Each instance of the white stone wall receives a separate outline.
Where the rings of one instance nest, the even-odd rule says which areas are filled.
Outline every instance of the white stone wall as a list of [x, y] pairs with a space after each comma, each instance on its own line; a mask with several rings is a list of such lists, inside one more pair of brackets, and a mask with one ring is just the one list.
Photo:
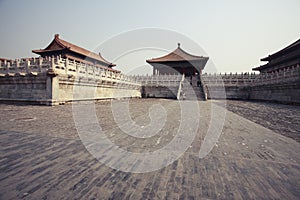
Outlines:
[[[300, 104], [300, 97], [299, 93], [300, 81], [300, 65], [296, 65], [276, 72], [270, 73], [256, 74], [252, 73], [232, 74], [203, 74], [201, 78], [205, 86], [207, 92], [208, 98], [213, 99], [223, 98], [230, 99], [240, 99], [259, 100], [274, 101], [288, 103], [293, 103]], [[223, 93], [225, 90], [225, 96]]]
[[286, 69], [283, 69], [277, 72], [269, 73], [256, 74], [254, 73], [243, 73], [237, 74], [239, 73], [232, 74], [234, 73], [224, 74], [203, 74], [202, 77], [203, 80], [206, 85], [221, 85], [221, 84], [225, 86], [250, 86], [267, 85], [285, 83], [296, 82], [300, 80], [300, 67], [299, 65], [295, 65], [290, 67]]
[[[143, 76], [127, 76], [122, 74], [118, 71], [87, 64], [77, 62], [59, 57], [37, 58], [10, 60], [6, 60], [0, 61], [0, 100], [5, 101], [28, 101], [51, 105], [55, 105], [72, 101], [101, 99], [112, 98], [137, 97], [143, 96], [147, 97], [176, 98], [182, 79], [182, 75], [165, 75]], [[300, 102], [299, 90], [300, 80], [300, 69], [299, 65], [294, 65], [280, 71], [269, 74], [256, 74], [252, 73], [232, 74], [205, 74], [201, 75], [201, 82], [208, 98], [214, 99], [219, 98], [242, 99], [267, 100], [296, 103]]]
[[42, 58], [20, 59], [11, 61], [5, 60], [0, 63], [0, 100], [11, 101], [28, 101], [45, 104], [55, 105], [76, 100], [87, 100], [111, 98], [137, 97], [141, 97], [141, 84], [137, 81], [128, 76], [122, 74], [118, 71], [77, 62], [59, 57], [51, 58]]
[[178, 92], [180, 89], [182, 79], [182, 75], [180, 74], [175, 74], [173, 75], [162, 75], [142, 76], [133, 76], [132, 78], [141, 83], [142, 87], [142, 96], [145, 98], [166, 98], [177, 99], [178, 97]]

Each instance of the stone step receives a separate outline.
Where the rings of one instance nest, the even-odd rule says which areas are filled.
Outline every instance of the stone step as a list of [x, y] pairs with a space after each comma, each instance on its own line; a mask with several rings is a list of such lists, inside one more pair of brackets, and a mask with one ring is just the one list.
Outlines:
[[200, 87], [185, 85], [183, 85], [182, 90], [182, 94], [184, 99], [189, 100], [205, 100], [205, 96], [202, 88]]

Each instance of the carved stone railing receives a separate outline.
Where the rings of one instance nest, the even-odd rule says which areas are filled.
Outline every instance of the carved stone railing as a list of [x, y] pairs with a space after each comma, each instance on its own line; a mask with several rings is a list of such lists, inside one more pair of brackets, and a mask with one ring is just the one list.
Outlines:
[[97, 65], [93, 65], [81, 62], [77, 62], [72, 60], [62, 58], [59, 56], [55, 57], [48, 57], [44, 58], [40, 57], [36, 58], [18, 59], [14, 60], [6, 60], [0, 61], [0, 77], [5, 77], [22, 76], [31, 75], [36, 76], [40, 74], [46, 74], [50, 72], [54, 75], [66, 76], [75, 78], [82, 79], [94, 80], [95, 82], [102, 81], [111, 82], [119, 84], [127, 84], [140, 85], [140, 82], [134, 78], [120, 73], [119, 71], [105, 67], [102, 67]]
[[[154, 86], [178, 86], [182, 78], [182, 75], [164, 75], [142, 76], [129, 76], [122, 74], [118, 71], [110, 68], [93, 65], [81, 62], [77, 62], [57, 56], [58, 57], [33, 58], [10, 60], [0, 60], [0, 77], [26, 76], [27, 75], [36, 76], [40, 74], [49, 74], [50, 71], [54, 75], [59, 75], [81, 79], [95, 80], [96, 82], [103, 81], [124, 84], [145, 85]], [[213, 85], [236, 86], [256, 86], [300, 81], [300, 67], [299, 64], [276, 72], [259, 74], [251, 73], [231, 74], [233, 73], [225, 74], [201, 74], [201, 81], [206, 85], [215, 86]]]
[[201, 77], [202, 80], [204, 84], [215, 85], [223, 85], [223, 84], [227, 86], [235, 86], [248, 85], [254, 82], [256, 78], [258, 75], [253, 73], [241, 74], [231, 74], [233, 73], [228, 74], [224, 73], [226, 74], [203, 74]]
[[182, 75], [178, 74], [174, 75], [155, 75], [147, 76], [149, 75], [143, 76], [132, 76], [133, 79], [145, 86], [179, 86], [179, 84], [182, 78]]
[[10, 60], [6, 60], [0, 61], [0, 75], [1, 77], [6, 76], [14, 76], [18, 75], [23, 76], [28, 75], [26, 74], [36, 75], [39, 73], [43, 73], [48, 71], [49, 68], [51, 68], [51, 63], [49, 59], [37, 58], [32, 58], [28, 59], [22, 59]]
[[201, 77], [204, 83], [204, 84], [213, 86], [213, 85], [236, 86], [250, 86], [267, 85], [274, 84], [300, 81], [300, 69], [299, 64], [288, 69], [285, 69], [277, 72], [269, 73], [263, 73], [259, 74], [251, 73], [231, 74], [233, 73], [225, 74], [203, 74]]

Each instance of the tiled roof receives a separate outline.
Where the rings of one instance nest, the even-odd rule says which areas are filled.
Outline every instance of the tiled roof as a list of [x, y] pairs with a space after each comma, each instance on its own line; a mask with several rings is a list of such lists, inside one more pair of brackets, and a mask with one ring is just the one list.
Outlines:
[[289, 51], [297, 48], [299, 49], [300, 47], [300, 39], [298, 39], [298, 40], [286, 47], [282, 49], [277, 52], [266, 57], [261, 59], [261, 61], [271, 61], [269, 60], [276, 58], [274, 57], [282, 56], [280, 55], [284, 54]]
[[[300, 49], [300, 39], [298, 39], [298, 40], [286, 47], [282, 49], [277, 52], [266, 57], [261, 59], [261, 61], [268, 61], [268, 63], [260, 66], [258, 67], [252, 68], [252, 70], [258, 70], [258, 71], [266, 69], [271, 68], [274, 66], [279, 64], [280, 63], [286, 62], [287, 59], [293, 59], [299, 57]], [[275, 60], [272, 59], [276, 59], [277, 60]]]
[[156, 58], [145, 60], [149, 63], [163, 62], [186, 61], [191, 61], [207, 59], [209, 58], [201, 56], [196, 56], [188, 53], [184, 51], [184, 50], [180, 48], [180, 44], [178, 42], [178, 48], [176, 49], [172, 52], [164, 56]]
[[100, 55], [90, 51], [78, 46], [61, 39], [60, 39], [58, 34], [55, 34], [54, 40], [44, 49], [37, 50], [33, 50], [33, 52], [38, 54], [41, 53], [49, 51], [53, 51], [63, 49], [68, 49], [71, 51], [87, 57], [104, 63], [108, 65], [109, 66], [115, 66], [115, 64], [111, 63], [106, 60]]

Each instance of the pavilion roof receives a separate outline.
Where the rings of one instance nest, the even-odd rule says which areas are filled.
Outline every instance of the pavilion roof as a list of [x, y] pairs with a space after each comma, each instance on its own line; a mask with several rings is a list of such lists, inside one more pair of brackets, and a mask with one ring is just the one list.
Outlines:
[[146, 62], [151, 63], [171, 62], [184, 61], [194, 61], [199, 60], [208, 59], [208, 57], [198, 56], [190, 54], [185, 51], [180, 47], [180, 43], [178, 43], [178, 47], [172, 52], [164, 56], [156, 58], [154, 58], [146, 60]]
[[70, 51], [84, 56], [101, 62], [109, 66], [115, 66], [115, 64], [111, 63], [106, 60], [100, 55], [90, 51], [78, 46], [66, 41], [59, 38], [59, 34], [55, 34], [53, 41], [44, 49], [35, 50], [31, 51], [38, 54], [46, 53], [44, 52], [50, 52], [64, 49], [68, 49]]

